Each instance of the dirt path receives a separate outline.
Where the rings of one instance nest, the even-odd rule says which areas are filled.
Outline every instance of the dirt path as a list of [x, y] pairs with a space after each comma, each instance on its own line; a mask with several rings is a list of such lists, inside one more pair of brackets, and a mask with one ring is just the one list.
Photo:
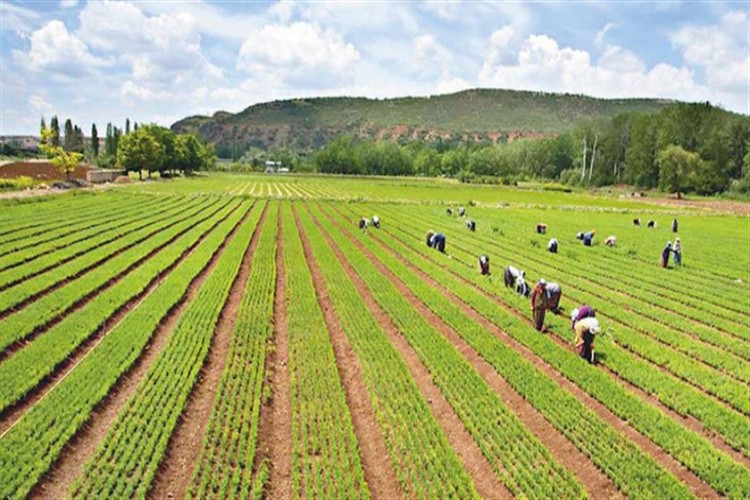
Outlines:
[[219, 384], [226, 365], [238, 312], [252, 266], [252, 262], [265, 221], [268, 208], [268, 203], [263, 209], [243, 258], [239, 271], [230, 289], [229, 294], [220, 314], [211, 342], [208, 355], [180, 419], [170, 438], [166, 453], [148, 493], [148, 497], [156, 499], [171, 498], [184, 498], [190, 483], [194, 467], [199, 455]]
[[289, 366], [290, 357], [289, 350], [289, 336], [286, 307], [286, 282], [283, 256], [282, 211], [278, 211], [276, 260], [277, 272], [274, 302], [274, 341], [275, 347], [269, 367], [272, 372], [271, 384], [273, 394], [270, 415], [271, 430], [268, 441], [270, 449], [270, 468], [268, 497], [272, 499], [291, 499], [293, 445], [291, 395], [291, 386]]
[[327, 291], [322, 272], [314, 259], [309, 241], [299, 219], [295, 204], [293, 210], [296, 225], [301, 239], [306, 260], [311, 273], [319, 305], [324, 315], [324, 319], [329, 333], [339, 374], [345, 393], [347, 404], [350, 410], [355, 434], [357, 439], [366, 481], [373, 498], [382, 499], [404, 498], [404, 494], [396, 478], [381, 429], [377, 421], [357, 357], [347, 338]]
[[[60, 363], [50, 375], [42, 380], [17, 403], [10, 406], [0, 413], [0, 438], [18, 420], [58, 384], [62, 382], [73, 369], [88, 356], [91, 351], [122, 321], [128, 313], [140, 305], [180, 263], [190, 256], [197, 247], [203, 242], [211, 231], [206, 231], [195, 243], [188, 248], [158, 276], [151, 281], [146, 288], [119, 308], [114, 314], [103, 323], [95, 333], [83, 341], [64, 361]], [[221, 223], [234, 212], [236, 208], [223, 217], [217, 224]]]
[[[612, 412], [602, 404], [566, 378], [559, 372], [540, 358], [532, 351], [495, 325], [443, 286], [410, 263], [405, 261], [407, 265], [432, 286], [440, 290], [455, 303], [470, 317], [496, 336], [500, 340], [523, 356], [527, 360], [570, 393], [615, 429], [626, 436], [641, 449], [683, 482], [697, 495], [704, 498], [717, 496], [716, 492], [691, 471], [654, 443]], [[458, 279], [473, 287], [476, 291], [496, 301], [496, 298], [485, 292], [461, 277], [448, 270]], [[519, 312], [500, 302], [500, 306], [512, 313], [520, 316]]]
[[67, 497], [73, 482], [83, 471], [84, 466], [93, 455], [108, 432], [117, 415], [136, 390], [160, 354], [184, 310], [196, 296], [205, 280], [216, 266], [228, 244], [249, 215], [252, 207], [235, 226], [205, 267], [190, 284], [185, 294], [163, 319], [140, 356], [108, 394], [93, 410], [86, 425], [68, 442], [58, 459], [30, 493], [29, 497], [54, 500]]
[[[516, 414], [530, 432], [538, 438], [551, 453], [557, 462], [563, 465], [568, 471], [573, 473], [591, 496], [613, 499], [624, 498], [614, 483], [583, 453], [558, 431], [527, 401], [513, 389], [507, 381], [464, 340], [411, 291], [406, 284], [391, 271], [366, 247], [329, 216], [329, 220], [341, 230], [376, 267], [388, 279], [419, 313], [449, 341], [477, 371], [485, 381], [511, 410]], [[394, 257], [401, 259], [401, 256], [378, 241], [380, 245]], [[429, 283], [433, 288], [435, 283]]]
[[416, 352], [408, 342], [388, 315], [379, 305], [367, 286], [353, 268], [336, 244], [326, 232], [318, 220], [313, 217], [313, 219], [361, 296], [368, 309], [406, 363], [410, 373], [429, 405], [438, 423], [472, 479], [478, 493], [484, 498], [513, 498], [512, 494], [503, 484], [463, 423], [432, 379], [432, 375], [420, 360]]

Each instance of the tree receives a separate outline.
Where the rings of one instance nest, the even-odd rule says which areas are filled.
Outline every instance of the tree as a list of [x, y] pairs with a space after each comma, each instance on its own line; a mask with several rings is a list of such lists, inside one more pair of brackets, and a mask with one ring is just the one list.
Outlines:
[[433, 177], [439, 174], [441, 165], [440, 156], [434, 149], [428, 148], [423, 148], [416, 156], [414, 160], [414, 167], [417, 174], [418, 175], [429, 177]]
[[700, 162], [700, 156], [696, 153], [689, 152], [677, 145], [670, 145], [664, 149], [658, 154], [657, 159], [659, 170], [659, 187], [662, 191], [669, 192], [681, 192], [691, 188], [690, 181], [697, 173]]
[[57, 167], [60, 172], [66, 175], [66, 179], [70, 181], [70, 175], [75, 169], [83, 157], [81, 153], [66, 150], [63, 146], [53, 144], [54, 138], [54, 131], [50, 128], [45, 128], [41, 129], [40, 150], [50, 158], [50, 163]]
[[74, 151], [75, 142], [74, 131], [71, 119], [66, 119], [64, 126], [64, 140], [63, 144], [66, 151]]
[[51, 118], [50, 126], [51, 132], [50, 141], [50, 145], [55, 146], [60, 146], [60, 130], [58, 118], [56, 115]]
[[128, 171], [137, 171], [142, 180], [142, 170], [150, 170], [160, 168], [165, 159], [165, 148], [148, 129], [142, 127], [136, 132], [123, 136], [119, 141], [117, 153], [117, 163], [122, 167]]
[[125, 135], [128, 135], [130, 132], [130, 119], [128, 118], [126, 118], [125, 127]]
[[91, 147], [92, 155], [95, 159], [99, 154], [99, 139], [96, 124], [92, 124], [91, 135]]

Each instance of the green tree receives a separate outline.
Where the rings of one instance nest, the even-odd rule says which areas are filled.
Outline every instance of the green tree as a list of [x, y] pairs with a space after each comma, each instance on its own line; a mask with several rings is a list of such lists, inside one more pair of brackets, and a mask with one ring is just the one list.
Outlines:
[[66, 119], [64, 126], [64, 140], [63, 144], [66, 151], [74, 151], [75, 141], [74, 131], [71, 119]]
[[49, 140], [49, 144], [52, 146], [60, 146], [60, 130], [58, 117], [55, 114], [51, 119], [50, 125], [51, 133]]
[[434, 149], [428, 148], [424, 148], [417, 153], [414, 159], [414, 168], [417, 175], [428, 177], [433, 177], [439, 175], [441, 166], [440, 155]]
[[93, 123], [91, 131], [91, 145], [92, 157], [97, 158], [99, 154], [99, 140], [97, 128], [95, 123]]
[[626, 181], [638, 187], [655, 187], [659, 181], [659, 171], [656, 161], [656, 152], [655, 121], [653, 115], [641, 114], [633, 115], [630, 125], [630, 142], [625, 155], [626, 171]]
[[669, 192], [682, 192], [688, 190], [691, 186], [691, 181], [697, 173], [699, 165], [701, 161], [700, 156], [696, 153], [687, 151], [678, 145], [670, 145], [663, 149], [657, 156], [657, 160], [659, 171], [659, 187], [662, 191]]
[[130, 119], [128, 118], [126, 118], [125, 126], [125, 130], [124, 134], [127, 135], [130, 133]]
[[141, 180], [142, 178], [142, 171], [145, 170], [159, 169], [165, 159], [165, 147], [150, 133], [148, 129], [142, 127], [136, 132], [123, 136], [119, 141], [117, 152], [117, 163], [128, 172], [137, 171]]
[[67, 180], [70, 181], [70, 175], [79, 164], [83, 156], [81, 153], [69, 151], [59, 145], [54, 145], [54, 131], [50, 128], [44, 127], [41, 131], [40, 145], [39, 146], [41, 151], [50, 158], [50, 163], [57, 167], [60, 172], [65, 175]]

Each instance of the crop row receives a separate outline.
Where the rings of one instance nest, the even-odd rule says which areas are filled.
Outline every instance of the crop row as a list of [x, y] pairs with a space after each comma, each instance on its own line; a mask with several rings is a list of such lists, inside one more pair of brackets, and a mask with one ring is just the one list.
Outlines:
[[226, 364], [214, 401], [207, 427], [202, 440], [200, 455], [196, 463], [189, 491], [187, 496], [193, 498], [248, 498], [249, 486], [255, 483], [253, 479], [258, 443], [259, 420], [264, 390], [264, 379], [269, 341], [273, 332], [273, 307], [276, 272], [275, 258], [276, 246], [276, 222], [279, 204], [272, 204], [268, 211], [258, 243], [253, 255], [252, 265], [237, 315]]
[[212, 217], [194, 226], [187, 232], [153, 256], [138, 268], [128, 274], [114, 286], [109, 288], [73, 314], [67, 316], [33, 342], [0, 364], [0, 411], [19, 400], [28, 392], [54, 371], [82, 342], [99, 331], [109, 318], [128, 302], [142, 293], [179, 259], [187, 254], [214, 225], [228, 217], [238, 209], [238, 203], [234, 202]]
[[[745, 417], [689, 385], [657, 369], [613, 342], [610, 335], [609, 342], [600, 339], [597, 345], [597, 350], [603, 363], [624, 379], [658, 398], [662, 403], [681, 414], [690, 414], [702, 422], [704, 426], [722, 435], [731, 445], [747, 454], [750, 452], [750, 430]], [[460, 244], [477, 247], [474, 237], [464, 236], [457, 232], [452, 235], [454, 256], [462, 255], [462, 259], [455, 258], [450, 261], [451, 267], [468, 278], [475, 279], [473, 253], [461, 251]], [[547, 320], [561, 338], [565, 338], [562, 332], [568, 331], [569, 323], [564, 319], [548, 315]], [[493, 285], [485, 280], [480, 280], [479, 284], [494, 295], [498, 294], [498, 285]], [[528, 301], [513, 299], [512, 307], [526, 312]], [[611, 310], [600, 307], [594, 302], [600, 314], [616, 316]], [[411, 238], [415, 239], [419, 235], [413, 230]], [[632, 345], [638, 341], [634, 336], [630, 340]], [[404, 222], [399, 225], [405, 229], [409, 224]], [[502, 247], [496, 247], [496, 252], [500, 252]], [[523, 258], [516, 254], [515, 259]], [[567, 290], [571, 287], [564, 284]]]
[[[64, 225], [54, 229], [48, 229], [38, 234], [10, 242], [3, 241], [0, 245], [0, 269], [6, 269], [32, 259], [41, 254], [79, 242], [99, 233], [100, 229], [105, 227], [120, 225], [143, 213], [157, 211], [169, 203], [164, 203], [163, 199], [154, 198], [141, 203], [124, 201], [114, 207], [103, 207], [100, 213], [95, 218]], [[181, 199], [183, 197], [169, 197], [168, 202]]]
[[[52, 292], [42, 296], [19, 311], [0, 321], [0, 348], [5, 349], [13, 343], [29, 336], [85, 298], [106, 287], [111, 280], [120, 275], [136, 268], [148, 259], [148, 255], [160, 249], [191, 229], [195, 225], [209, 219], [221, 210], [221, 206], [204, 214], [200, 207], [185, 213], [176, 213], [174, 219], [168, 219], [160, 224], [150, 225], [140, 232], [120, 243], [131, 247], [114, 257], [91, 256], [97, 260], [91, 264], [86, 259], [58, 272], [41, 275], [24, 286], [17, 287], [0, 294], [3, 300], [8, 299], [16, 304], [22, 302], [34, 288], [44, 290], [73, 275], [82, 264], [92, 270]], [[104, 262], [97, 266], [98, 261]]]
[[171, 435], [185, 406], [207, 356], [218, 320], [253, 235], [259, 229], [255, 218], [248, 218], [228, 244], [216, 266], [210, 273], [194, 300], [185, 309], [160, 355], [119, 414], [98, 450], [85, 466], [84, 471], [72, 488], [73, 498], [111, 497], [126, 498], [145, 497], [166, 450]]
[[[750, 472], [725, 454], [717, 450], [705, 439], [680, 425], [653, 406], [647, 404], [596, 366], [592, 366], [583, 362], [568, 349], [546, 336], [533, 333], [527, 322], [497, 306], [495, 300], [488, 298], [482, 290], [496, 296], [498, 284], [479, 275], [454, 259], [445, 259], [421, 245], [421, 241], [409, 237], [408, 243], [404, 242], [390, 230], [384, 227], [383, 231], [390, 237], [381, 239], [407, 258], [416, 266], [436, 280], [483, 316], [506, 332], [513, 338], [530, 349], [539, 357], [583, 390], [592, 396], [702, 478], [716, 490], [722, 493], [738, 497], [750, 495]], [[388, 219], [390, 226], [402, 227], [403, 221], [393, 214], [393, 219]], [[633, 369], [647, 375], [655, 371], [641, 364]], [[735, 432], [735, 436], [742, 442], [741, 433]], [[504, 302], [508, 299], [499, 298]]]
[[304, 240], [309, 242], [312, 254], [305, 253], [308, 260], [313, 259], [323, 275], [326, 290], [332, 302], [347, 338], [359, 361], [364, 382], [384, 438], [396, 477], [408, 497], [442, 497], [455, 496], [463, 498], [478, 497], [472, 481], [453, 451], [399, 353], [387, 338], [375, 319], [363, 303], [358, 291], [346, 274], [327, 243], [305, 211], [300, 211], [299, 216], [302, 225], [298, 227]]
[[289, 367], [291, 386], [293, 454], [292, 497], [335, 498], [369, 498], [369, 491], [365, 481], [353, 424], [338, 371], [333, 349], [321, 310], [317, 302], [312, 278], [306, 263], [302, 246], [289, 203], [284, 203], [282, 208], [283, 250], [285, 277], [287, 324], [289, 336]]
[[[121, 227], [131, 225], [145, 216], [154, 216], [174, 206], [186, 202], [184, 197], [175, 196], [165, 200], [156, 199], [149, 203], [129, 205], [111, 214], [101, 214], [96, 221], [91, 221], [83, 227], [77, 228], [69, 235], [45, 234], [45, 241], [37, 241], [0, 258], [0, 271], [5, 271], [31, 262], [41, 257], [49, 256], [51, 254], [66, 251], [67, 255], [71, 255], [69, 248], [75, 246], [82, 249], [88, 248], [93, 245], [86, 245], [86, 241], [109, 232], [118, 231]], [[0, 283], [4, 286], [10, 280], [0, 277]], [[61, 256], [57, 260], [61, 260], [65, 257]]]
[[[470, 318], [439, 290], [427, 284], [404, 264], [396, 255], [405, 256], [400, 245], [392, 245], [393, 249], [389, 251], [382, 248], [369, 237], [360, 240], [375, 257], [401, 280], [420, 300], [446, 323], [494, 368], [522, 397], [528, 401], [556, 428], [599, 467], [628, 496], [641, 496], [650, 491], [657, 490], [673, 497], [689, 496], [689, 491], [650, 457], [538, 369]], [[535, 492], [551, 498], [553, 492]], [[359, 257], [357, 267], [364, 265], [364, 260]], [[349, 258], [357, 258], [353, 253]]]
[[80, 257], [73, 266], [66, 269], [75, 269], [78, 273], [82, 268], [80, 262], [91, 266], [91, 257], [85, 255], [94, 251], [99, 261], [109, 257], [107, 250], [118, 247], [118, 240], [138, 231], [158, 226], [162, 222], [177, 215], [181, 215], [199, 203], [186, 203], [141, 217], [116, 226], [109, 230], [104, 230], [94, 237], [51, 252], [17, 266], [0, 271], [0, 307], [4, 310], [21, 302], [7, 298], [22, 295], [11, 292], [3, 293], [24, 281], [56, 268], [60, 267]]
[[[247, 208], [243, 207], [213, 229], [188, 257], [179, 264], [138, 307], [126, 315], [74, 370], [35, 405], [11, 428], [0, 439], [0, 498], [24, 498], [41, 477], [57, 459], [68, 441], [87, 423], [94, 407], [99, 404], [136, 361], [163, 320], [185, 295], [190, 285], [222, 247], [231, 231], [237, 226]], [[240, 229], [250, 231], [257, 218], [251, 215]]]
[[74, 224], [84, 220], [89, 220], [101, 213], [103, 206], [127, 206], [149, 198], [143, 195], [133, 194], [122, 195], [118, 193], [107, 192], [80, 196], [65, 196], [57, 198], [47, 197], [41, 204], [38, 197], [35, 201], [11, 205], [4, 205], [0, 211], [2, 226], [0, 236], [6, 242], [27, 237], [34, 234], [39, 234], [48, 230], [54, 230], [63, 225]]
[[561, 498], [579, 497], [583, 495], [582, 487], [571, 474], [556, 462], [541, 442], [526, 429], [520, 420], [451, 344], [413, 308], [410, 304], [364, 255], [326, 221], [321, 221], [336, 247], [341, 250], [356, 271], [365, 282], [376, 300], [389, 315], [402, 334], [412, 346], [453, 408], [509, 490], [514, 494], [532, 497]]

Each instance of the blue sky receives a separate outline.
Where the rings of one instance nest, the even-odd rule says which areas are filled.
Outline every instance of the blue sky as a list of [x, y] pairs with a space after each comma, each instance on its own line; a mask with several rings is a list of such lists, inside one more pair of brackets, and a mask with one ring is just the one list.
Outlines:
[[602, 97], [661, 97], [692, 101], [708, 101], [739, 113], [750, 114], [750, 2], [692, 1], [652, 2], [624, 1], [547, 2], [451, 1], [228, 2], [208, 1], [12, 1], [0, 0], [0, 134], [37, 134], [40, 116], [70, 118], [88, 132], [93, 121], [102, 132], [107, 122], [122, 124], [126, 119], [168, 125], [185, 116], [225, 110], [237, 112], [254, 103], [294, 97], [347, 95], [383, 97], [445, 93], [476, 87], [492, 87], [579, 93]]

